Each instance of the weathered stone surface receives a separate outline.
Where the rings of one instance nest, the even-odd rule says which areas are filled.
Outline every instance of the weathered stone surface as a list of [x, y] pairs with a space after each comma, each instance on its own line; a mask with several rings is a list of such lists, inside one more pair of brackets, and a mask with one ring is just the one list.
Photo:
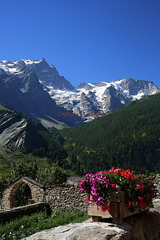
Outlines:
[[126, 221], [128, 223], [132, 226], [131, 234], [133, 240], [159, 240], [160, 238], [160, 214], [155, 212], [150, 212], [149, 214], [145, 213], [140, 214], [136, 216], [129, 217]]
[[154, 199], [153, 201], [154, 209], [153, 207], [152, 211], [156, 211], [160, 213], [160, 199]]
[[126, 222], [121, 225], [117, 225], [105, 222], [91, 222], [91, 220], [81, 223], [74, 224], [70, 224], [63, 226], [61, 226], [48, 230], [37, 233], [29, 237], [22, 239], [25, 240], [107, 240], [105, 239], [115, 240], [119, 239], [120, 240], [160, 240], [160, 214], [152, 212], [148, 214], [143, 213], [135, 216], [129, 217]]
[[[118, 240], [119, 239], [127, 240], [129, 238], [125, 238], [125, 234], [129, 234], [126, 232], [129, 232], [131, 228], [128, 224], [124, 224], [120, 227], [117, 227], [116, 225], [108, 223], [102, 223], [82, 222], [84, 223], [79, 223], [64, 225], [66, 226], [61, 226], [48, 230], [37, 233], [27, 238], [22, 239], [25, 240], [74, 240], [105, 240], [114, 239], [115, 236], [119, 236]], [[124, 238], [121, 238], [123, 236]]]

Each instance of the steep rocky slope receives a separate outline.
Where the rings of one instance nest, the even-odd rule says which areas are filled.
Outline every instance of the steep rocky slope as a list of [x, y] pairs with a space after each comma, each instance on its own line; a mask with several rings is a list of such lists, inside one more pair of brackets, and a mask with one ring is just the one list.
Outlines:
[[4, 110], [0, 110], [0, 146], [5, 147], [3, 146], [8, 147], [14, 149], [22, 149], [26, 151], [30, 151], [37, 147], [39, 147], [43, 145], [44, 144], [44, 140], [40, 135], [37, 130], [35, 125], [31, 122], [24, 118], [20, 115], [15, 115], [14, 111]]

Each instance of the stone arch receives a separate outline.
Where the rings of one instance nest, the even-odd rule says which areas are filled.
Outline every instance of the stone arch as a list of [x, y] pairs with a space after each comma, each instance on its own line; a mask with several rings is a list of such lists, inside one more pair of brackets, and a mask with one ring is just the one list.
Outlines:
[[16, 181], [4, 190], [2, 197], [2, 209], [10, 209], [14, 207], [15, 196], [16, 192], [20, 186], [21, 184], [26, 183], [29, 187], [31, 191], [31, 195], [32, 199], [31, 198], [29, 204], [33, 203], [44, 202], [44, 196], [45, 192], [44, 190], [44, 186], [33, 180], [27, 177], [22, 177]]

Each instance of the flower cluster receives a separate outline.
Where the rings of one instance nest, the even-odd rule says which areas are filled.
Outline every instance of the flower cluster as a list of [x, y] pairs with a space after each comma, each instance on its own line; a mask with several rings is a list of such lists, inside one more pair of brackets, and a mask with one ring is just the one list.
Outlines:
[[126, 170], [112, 167], [112, 169], [104, 172], [102, 171], [95, 174], [86, 174], [85, 179], [80, 181], [79, 186], [80, 190], [90, 196], [90, 200], [86, 199], [88, 200], [90, 205], [94, 202], [101, 207], [103, 211], [110, 210], [110, 204], [111, 202], [110, 193], [119, 186], [125, 193], [126, 204], [131, 211], [134, 211], [136, 207], [144, 209], [147, 207], [152, 207], [152, 200], [155, 196], [156, 192], [152, 179], [142, 174], [140, 175], [134, 175], [130, 170]]

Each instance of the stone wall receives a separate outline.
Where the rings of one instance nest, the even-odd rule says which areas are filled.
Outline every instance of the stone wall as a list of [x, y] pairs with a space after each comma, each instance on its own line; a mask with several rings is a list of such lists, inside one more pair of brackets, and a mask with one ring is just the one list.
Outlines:
[[50, 211], [51, 211], [48, 203], [36, 203], [34, 204], [33, 204], [25, 206], [14, 208], [8, 210], [0, 211], [0, 223], [3, 223], [8, 222], [14, 219], [21, 217], [25, 215], [32, 215], [30, 214], [39, 212], [43, 211], [46, 211], [49, 215]]
[[27, 177], [23, 177], [12, 184], [7, 188], [5, 190], [3, 193], [2, 202], [2, 209], [4, 210], [11, 209], [16, 206], [15, 205], [15, 198], [16, 192], [21, 185], [21, 184], [26, 183], [29, 187], [31, 191], [31, 199], [28, 200], [28, 204], [41, 202], [45, 202], [49, 204], [50, 208], [53, 210], [67, 210], [71, 211], [75, 209], [78, 209], [84, 212], [88, 211], [87, 210], [87, 204], [85, 201], [85, 194], [80, 192], [77, 184], [72, 185], [66, 184], [48, 186], [44, 186]]
[[46, 186], [45, 191], [45, 202], [47, 202], [50, 206], [52, 210], [53, 211], [57, 209], [63, 210], [67, 210], [71, 211], [75, 209], [78, 209], [84, 212], [87, 212], [87, 208], [88, 206], [86, 202], [85, 201], [85, 194], [80, 192], [78, 186], [79, 185], [67, 185], [63, 184], [65, 185], [60, 185]]
[[160, 198], [160, 174], [157, 174], [154, 181], [155, 182], [155, 186], [157, 190], [157, 198]]

